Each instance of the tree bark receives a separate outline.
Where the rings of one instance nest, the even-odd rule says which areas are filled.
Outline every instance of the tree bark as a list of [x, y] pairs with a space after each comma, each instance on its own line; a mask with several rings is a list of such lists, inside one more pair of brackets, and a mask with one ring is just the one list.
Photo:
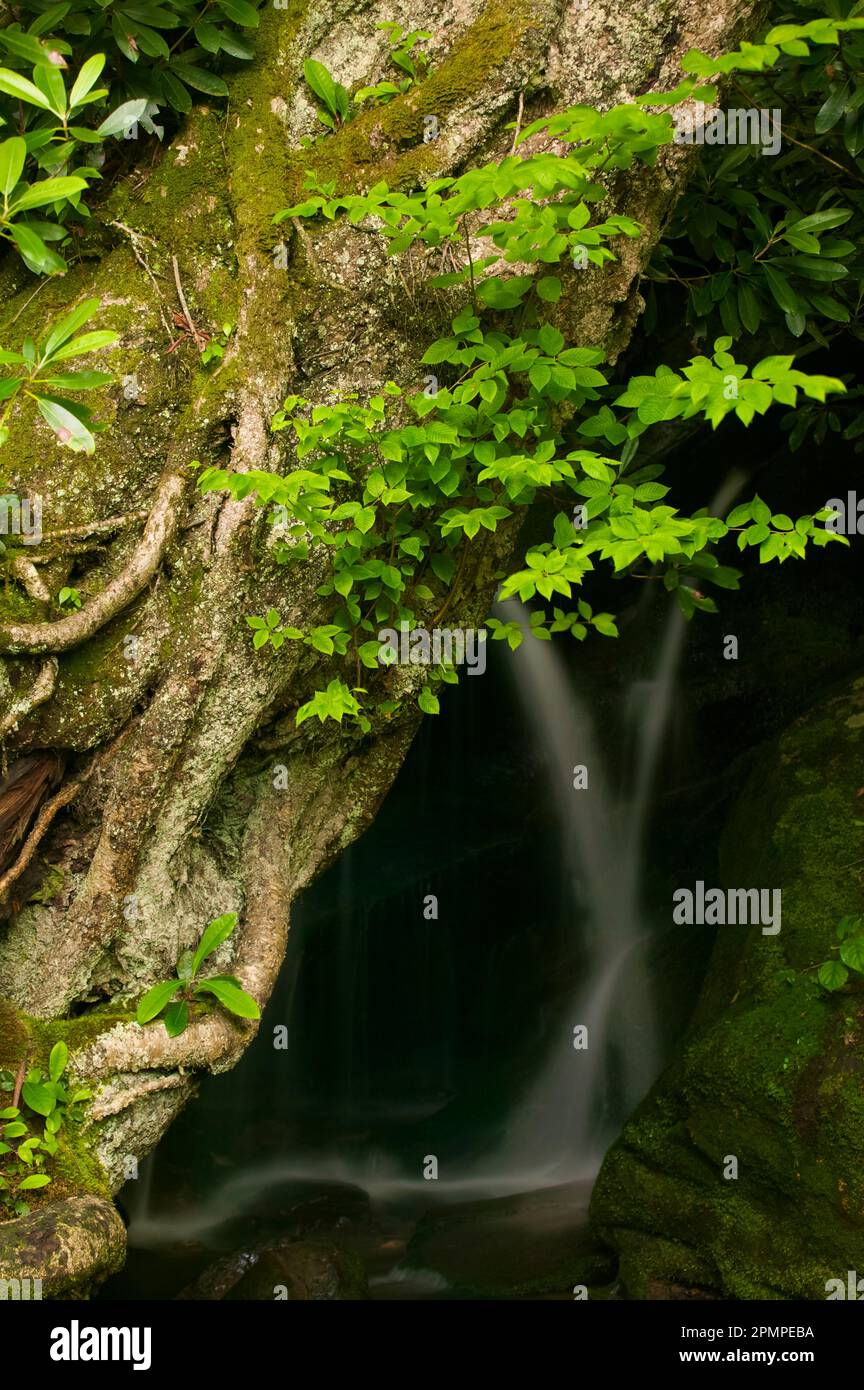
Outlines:
[[[388, 258], [381, 238], [367, 226], [272, 224], [272, 215], [299, 198], [310, 167], [345, 191], [387, 182], [405, 189], [509, 152], [516, 118], [524, 122], [576, 103], [601, 105], [676, 83], [680, 56], [693, 46], [717, 52], [735, 42], [753, 14], [748, 0], [724, 0], [708, 9], [694, 0], [487, 0], [432, 0], [414, 20], [381, 3], [290, 3], [262, 9], [254, 62], [234, 77], [226, 109], [197, 107], [166, 149], [148, 147], [137, 167], [114, 181], [77, 242], [81, 258], [65, 278], [39, 287], [12, 257], [0, 267], [10, 346], [86, 295], [101, 299], [100, 327], [115, 328], [122, 340], [109, 356], [119, 379], [96, 412], [108, 422], [92, 459], [68, 453], [34, 420], [25, 418], [4, 450], [4, 472], [19, 493], [43, 498], [44, 541], [8, 574], [0, 617], [0, 736], [8, 763], [45, 749], [63, 755], [66, 770], [0, 877], [0, 992], [19, 1015], [14, 1045], [0, 1034], [0, 1067], [63, 1035], [77, 1076], [96, 1088], [87, 1135], [113, 1189], [154, 1144], [193, 1091], [197, 1074], [231, 1067], [256, 1031], [215, 1012], [195, 1020], [180, 1038], [134, 1023], [134, 1004], [220, 912], [237, 911], [241, 926], [217, 957], [264, 1006], [280, 969], [294, 896], [369, 824], [401, 764], [419, 717], [404, 713], [383, 734], [359, 740], [293, 720], [296, 709], [322, 682], [322, 658], [297, 644], [254, 653], [244, 616], [276, 606], [285, 622], [307, 628], [329, 616], [318, 595], [327, 556], [285, 569], [272, 561], [273, 530], [257, 503], [196, 492], [195, 461], [238, 470], [286, 468], [285, 436], [270, 434], [269, 419], [289, 392], [324, 402], [350, 390], [372, 395], [386, 380], [422, 384], [421, 354], [452, 309], [447, 297], [423, 285], [438, 269], [435, 251]], [[573, 343], [604, 344], [613, 358], [626, 345], [640, 309], [638, 275], [681, 186], [685, 155], [672, 146], [656, 168], [619, 176], [614, 203], [647, 227], [610, 269], [573, 274], [551, 315]], [[376, 24], [395, 17], [433, 30], [431, 73], [418, 87], [303, 149], [317, 122], [301, 79], [304, 58], [321, 59], [346, 86], [383, 77], [388, 47]], [[454, 624], [481, 623], [513, 539], [512, 529], [475, 550], [449, 617]], [[219, 369], [205, 372], [191, 333], [169, 352], [179, 294], [198, 333], [237, 324]], [[52, 618], [45, 598], [71, 579], [84, 601], [72, 615]], [[424, 116], [437, 118], [440, 138], [424, 144]], [[369, 674], [370, 683], [411, 680], [394, 670]]]

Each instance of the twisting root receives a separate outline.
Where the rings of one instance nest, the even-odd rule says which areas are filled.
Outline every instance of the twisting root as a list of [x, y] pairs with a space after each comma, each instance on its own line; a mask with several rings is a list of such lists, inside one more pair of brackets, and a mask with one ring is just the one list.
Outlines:
[[23, 556], [17, 556], [11, 565], [12, 572], [22, 585], [29, 596], [35, 601], [46, 603], [50, 601], [51, 595], [34, 564]]
[[16, 730], [20, 721], [34, 709], [49, 699], [53, 693], [57, 679], [58, 665], [56, 658], [51, 657], [44, 662], [36, 679], [29, 692], [22, 696], [0, 720], [0, 739], [4, 738], [10, 733]]
[[64, 785], [42, 808], [17, 860], [0, 879], [0, 903], [13, 884], [22, 874], [34, 856], [35, 852], [57, 813], [75, 797], [86, 779], [86, 775]]
[[0, 624], [0, 652], [13, 653], [63, 652], [88, 639], [140, 594], [155, 574], [177, 530], [180, 506], [185, 484], [182, 476], [172, 470], [163, 478], [140, 541], [128, 565], [97, 595], [78, 611], [57, 621], [31, 624]]

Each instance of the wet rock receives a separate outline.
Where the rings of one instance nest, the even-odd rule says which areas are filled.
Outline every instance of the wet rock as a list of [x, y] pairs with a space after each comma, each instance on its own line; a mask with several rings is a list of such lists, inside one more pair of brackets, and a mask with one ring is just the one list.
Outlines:
[[14, 1288], [25, 1281], [41, 1281], [39, 1298], [82, 1298], [122, 1265], [126, 1246], [125, 1228], [114, 1204], [95, 1196], [83, 1195], [54, 1202], [15, 1220], [0, 1222], [0, 1280]]
[[613, 1279], [617, 1260], [588, 1229], [586, 1190], [580, 1185], [571, 1184], [508, 1197], [466, 1203], [428, 1214], [421, 1220], [407, 1250], [404, 1267], [443, 1275], [451, 1290], [475, 1297], [506, 1298], [572, 1293], [573, 1284], [597, 1285]]
[[328, 1242], [294, 1241], [256, 1251], [237, 1252], [222, 1259], [207, 1269], [191, 1287], [178, 1296], [185, 1300], [212, 1300], [323, 1301], [360, 1300], [368, 1298], [368, 1282], [364, 1265], [357, 1255]]
[[759, 757], [720, 846], [723, 882], [731, 887], [769, 886], [782, 889], [782, 931], [769, 937], [753, 926], [722, 926], [690, 1031], [677, 1056], [606, 1156], [590, 1206], [599, 1235], [620, 1253], [622, 1284], [629, 1297], [652, 1298], [657, 1288], [679, 1285], [737, 1299], [825, 1299], [827, 1282], [861, 1267], [864, 1227], [864, 995], [860, 974], [851, 974], [845, 989], [829, 994], [815, 978], [820, 963], [837, 957], [836, 922], [862, 913], [861, 842], [864, 679], [854, 680], [800, 719]]

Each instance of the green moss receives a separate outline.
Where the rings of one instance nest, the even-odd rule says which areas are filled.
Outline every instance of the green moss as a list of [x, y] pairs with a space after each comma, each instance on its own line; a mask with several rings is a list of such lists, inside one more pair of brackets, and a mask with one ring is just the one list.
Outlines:
[[10, 1001], [0, 998], [0, 1066], [7, 1068], [17, 1067], [26, 1052], [30, 1038], [28, 1026]]
[[[782, 888], [782, 929], [776, 937], [763, 937], [757, 928], [721, 928], [706, 985], [685, 1047], [607, 1155], [591, 1205], [600, 1234], [621, 1254], [622, 1279], [631, 1295], [645, 1298], [653, 1280], [704, 1286], [729, 1298], [824, 1298], [826, 1279], [840, 1277], [859, 1262], [864, 1228], [864, 996], [859, 985], [829, 996], [817, 983], [814, 970], [831, 952], [837, 918], [864, 908], [860, 878], [849, 869], [863, 860], [858, 814], [864, 684], [856, 682], [796, 724], [761, 756], [727, 830], [721, 850], [726, 884]], [[723, 1177], [729, 1156], [737, 1158], [738, 1178]]]
[[307, 149], [289, 152], [279, 193], [282, 200], [273, 211], [302, 198], [306, 172], [311, 169], [323, 181], [335, 180], [338, 193], [363, 191], [383, 178], [394, 188], [416, 188], [440, 172], [440, 155], [433, 142], [424, 143], [425, 117], [434, 116], [445, 134], [448, 115], [460, 111], [491, 82], [535, 24], [532, 0], [492, 0], [441, 62], [423, 81], [385, 105], [364, 109], [339, 130]]

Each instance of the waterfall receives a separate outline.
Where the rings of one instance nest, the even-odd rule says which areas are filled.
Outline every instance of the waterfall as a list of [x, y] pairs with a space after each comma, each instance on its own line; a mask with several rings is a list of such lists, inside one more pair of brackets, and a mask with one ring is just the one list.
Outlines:
[[[517, 599], [496, 607], [499, 618], [519, 621], [524, 640], [513, 656], [512, 669], [517, 693], [542, 755], [559, 820], [563, 860], [571, 886], [571, 917], [587, 948], [587, 965], [547, 1062], [523, 1099], [495, 1161], [496, 1182], [522, 1190], [544, 1183], [591, 1180], [624, 1119], [648, 1091], [662, 1065], [648, 953], [651, 938], [642, 903], [642, 861], [647, 813], [672, 708], [686, 625], [677, 603], [669, 613], [653, 678], [633, 684], [629, 704], [633, 728], [618, 792], [614, 792], [596, 732], [594, 713], [575, 688], [559, 643], [539, 641], [531, 636], [528, 612]], [[707, 509], [721, 516], [748, 478], [741, 469], [731, 469]], [[585, 766], [589, 782], [583, 790], [574, 788], [574, 768]], [[574, 1047], [574, 1028], [585, 1028], [586, 1048]]]
[[[575, 690], [559, 644], [542, 642], [531, 637], [527, 611], [517, 603], [515, 616], [526, 638], [511, 660], [516, 690], [534, 729], [558, 815], [567, 880], [584, 891], [571, 894], [571, 916], [588, 958], [583, 974], [547, 1063], [524, 1097], [495, 1162], [496, 1181], [524, 1189], [545, 1182], [586, 1179], [594, 1173], [614, 1131], [655, 1079], [660, 1063], [654, 1004], [645, 955], [650, 937], [640, 905], [641, 859], [646, 811], [670, 713], [685, 624], [677, 606], [670, 614], [654, 678], [639, 689], [631, 764], [625, 771], [621, 794], [615, 794], [599, 743], [592, 711]], [[587, 787], [576, 789], [573, 770], [581, 765], [587, 770]], [[587, 1047], [574, 1047], [574, 1028], [584, 1027]], [[513, 620], [515, 605], [511, 601], [500, 615]], [[625, 999], [621, 981], [629, 975]]]

